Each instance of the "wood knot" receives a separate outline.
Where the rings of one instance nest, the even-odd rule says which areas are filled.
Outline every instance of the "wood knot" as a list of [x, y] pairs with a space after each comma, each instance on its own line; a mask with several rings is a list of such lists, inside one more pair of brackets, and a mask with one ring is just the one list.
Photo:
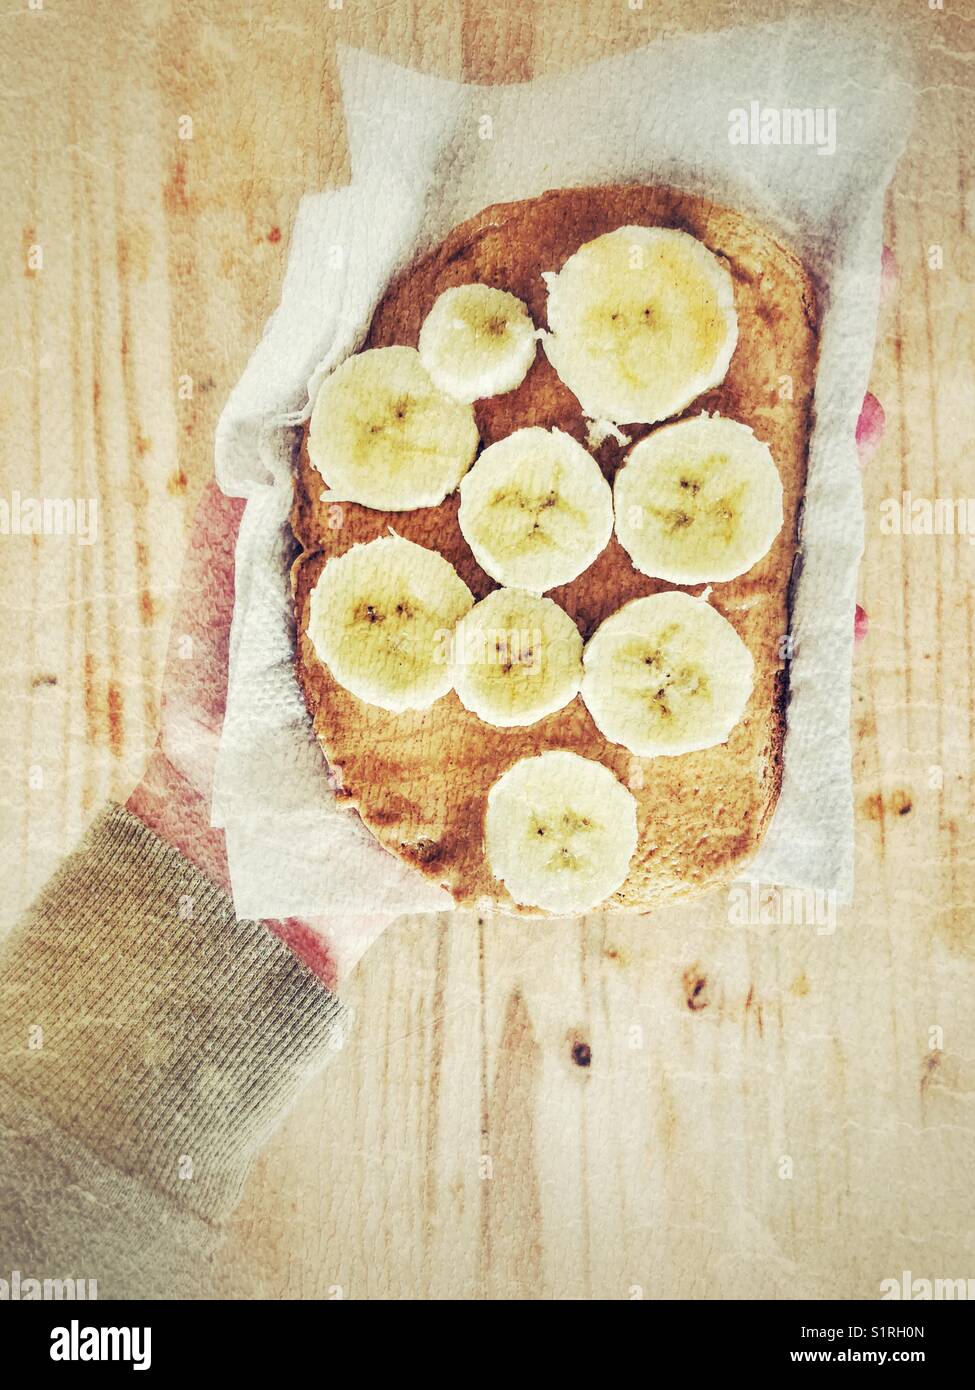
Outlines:
[[682, 981], [686, 1004], [689, 1010], [696, 1012], [706, 1009], [711, 1003], [709, 980], [696, 964], [686, 969], [682, 977]]

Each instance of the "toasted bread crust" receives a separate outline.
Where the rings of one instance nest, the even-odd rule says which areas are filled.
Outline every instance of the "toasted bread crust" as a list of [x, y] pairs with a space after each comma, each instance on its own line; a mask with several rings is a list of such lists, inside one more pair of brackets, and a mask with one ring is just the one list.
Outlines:
[[[301, 443], [291, 524], [302, 550], [292, 573], [298, 636], [296, 670], [323, 751], [341, 783], [341, 794], [385, 847], [446, 888], [463, 904], [491, 902], [508, 911], [519, 910], [491, 873], [481, 843], [488, 788], [515, 760], [552, 748], [567, 748], [605, 763], [632, 791], [638, 802], [639, 843], [626, 881], [606, 906], [645, 908], [731, 879], [755, 852], [774, 807], [780, 787], [788, 676], [783, 656], [799, 506], [803, 491], [817, 349], [815, 291], [797, 258], [740, 214], [672, 189], [618, 186], [553, 191], [529, 201], [492, 206], [462, 225], [391, 285], [375, 313], [365, 347], [416, 345], [422, 321], [443, 289], [477, 279], [523, 298], [537, 324], [545, 325], [544, 270], [556, 271], [581, 243], [629, 222], [688, 230], [726, 261], [735, 284], [740, 340], [724, 383], [696, 400], [684, 415], [714, 410], [749, 424], [770, 447], [784, 483], [784, 526], [768, 554], [744, 576], [713, 588], [710, 601], [735, 627], [755, 659], [755, 686], [743, 717], [725, 744], [676, 758], [640, 759], [602, 737], [578, 696], [563, 710], [526, 729], [494, 729], [464, 709], [453, 692], [427, 710], [394, 715], [364, 704], [340, 687], [317, 659], [306, 633], [310, 593], [327, 559], [393, 529], [445, 555], [479, 599], [496, 586], [476, 563], [458, 527], [456, 494], [435, 508], [389, 514], [346, 503], [331, 509], [319, 499], [324, 485]], [[474, 404], [483, 447], [525, 426], [559, 427], [586, 445], [587, 425], [578, 404], [540, 352], [520, 388]], [[586, 640], [602, 620], [630, 599], [676, 586], [638, 574], [615, 537], [586, 573], [549, 595], [572, 616]], [[610, 482], [627, 449], [608, 438], [594, 454]], [[626, 429], [633, 442], [650, 431], [646, 425]]]

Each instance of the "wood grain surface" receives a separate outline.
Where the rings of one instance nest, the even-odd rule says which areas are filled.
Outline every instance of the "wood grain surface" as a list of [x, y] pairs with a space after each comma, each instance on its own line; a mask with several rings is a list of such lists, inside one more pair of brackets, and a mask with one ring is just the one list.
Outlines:
[[[900, 25], [917, 57], [918, 107], [914, 133], [888, 198], [886, 235], [900, 273], [880, 320], [872, 388], [887, 414], [887, 435], [864, 471], [867, 541], [859, 594], [871, 628], [856, 654], [854, 703], [858, 886], [854, 905], [817, 926], [733, 925], [723, 893], [637, 919], [598, 916], [560, 925], [458, 917], [400, 921], [371, 950], [346, 989], [358, 1024], [344, 1051], [302, 1099], [262, 1156], [221, 1253], [176, 1296], [353, 1297], [875, 1297], [883, 1277], [972, 1277], [975, 919], [972, 760], [975, 713], [975, 549], [965, 536], [883, 534], [884, 499], [975, 497], [975, 183], [975, 8], [970, 0], [849, 0], [841, 5]], [[4, 927], [13, 920], [107, 798], [124, 798], [140, 776], [158, 721], [161, 673], [188, 522], [211, 467], [215, 418], [277, 299], [295, 210], [303, 192], [343, 184], [349, 172], [333, 54], [341, 39], [443, 75], [496, 83], [556, 71], [662, 36], [825, 9], [814, 1], [556, 0], [516, 5], [495, 0], [262, 0], [146, 0], [130, 5], [13, 0], [0, 18], [0, 127], [2, 496], [98, 497], [100, 541], [0, 536], [0, 602], [6, 663], [0, 736]]]

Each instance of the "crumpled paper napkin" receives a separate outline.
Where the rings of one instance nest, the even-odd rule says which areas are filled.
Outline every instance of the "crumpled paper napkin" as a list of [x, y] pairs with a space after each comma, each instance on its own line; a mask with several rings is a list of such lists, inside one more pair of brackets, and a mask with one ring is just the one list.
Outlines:
[[[293, 426], [308, 415], [319, 381], [359, 344], [390, 278], [462, 220], [491, 203], [534, 196], [550, 188], [625, 181], [672, 183], [758, 218], [796, 250], [826, 289], [792, 631], [794, 643], [782, 790], [772, 823], [747, 876], [755, 881], [829, 890], [848, 902], [853, 881], [853, 823], [849, 725], [855, 584], [863, 542], [862, 495], [853, 435], [872, 360], [879, 295], [884, 191], [906, 139], [912, 106], [907, 60], [896, 39], [862, 23], [791, 21], [664, 41], [582, 68], [508, 87], [464, 85], [411, 71], [363, 51], [341, 49], [339, 67], [353, 175], [350, 187], [304, 198], [296, 219], [281, 302], [221, 416], [216, 439], [216, 475], [225, 492], [248, 498], [238, 543], [228, 699], [215, 779], [213, 823], [225, 829], [236, 908], [248, 918], [435, 911], [453, 906], [449, 896], [381, 848], [355, 816], [337, 804], [293, 672], [294, 638], [288, 572]], [[783, 110], [811, 111], [811, 144], [773, 143]]]

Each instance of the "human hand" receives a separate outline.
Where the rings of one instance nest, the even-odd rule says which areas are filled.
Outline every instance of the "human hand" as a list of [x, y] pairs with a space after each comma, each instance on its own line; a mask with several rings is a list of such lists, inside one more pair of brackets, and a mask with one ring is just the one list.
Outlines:
[[[236, 539], [245, 503], [241, 499], [227, 498], [213, 481], [204, 490], [193, 522], [172, 626], [164, 679], [160, 730], [146, 772], [125, 805], [130, 812], [232, 896], [224, 833], [210, 825], [213, 774], [226, 703], [230, 630], [235, 593], [234, 560]], [[341, 982], [374, 939], [381, 933], [388, 919], [372, 917], [343, 917], [339, 934], [323, 919], [270, 921], [265, 924], [289, 946], [308, 968], [331, 987]]]

